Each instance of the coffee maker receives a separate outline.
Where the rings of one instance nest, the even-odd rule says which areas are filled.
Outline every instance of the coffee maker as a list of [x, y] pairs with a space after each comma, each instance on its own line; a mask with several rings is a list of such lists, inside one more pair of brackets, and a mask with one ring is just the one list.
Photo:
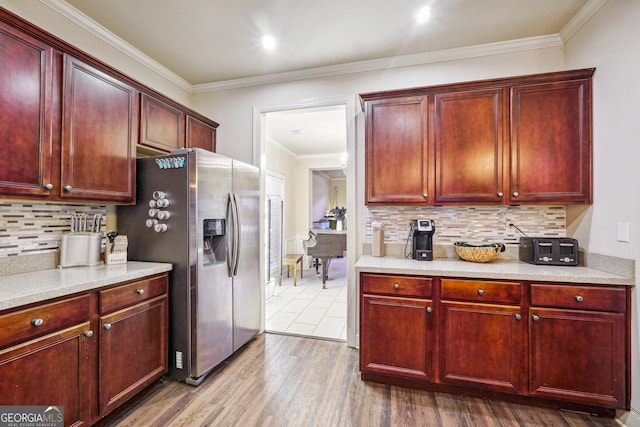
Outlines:
[[433, 251], [432, 238], [435, 231], [435, 224], [433, 220], [429, 219], [414, 219], [412, 225], [413, 242], [412, 257], [413, 259], [423, 261], [433, 261]]

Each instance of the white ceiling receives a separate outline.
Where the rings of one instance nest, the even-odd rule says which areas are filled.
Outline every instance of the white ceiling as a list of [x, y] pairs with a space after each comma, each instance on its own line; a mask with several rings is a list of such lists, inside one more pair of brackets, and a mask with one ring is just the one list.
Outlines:
[[[436, 53], [445, 50], [552, 35], [557, 36], [588, 9], [594, 9], [607, 0], [262, 0], [40, 0], [68, 7], [84, 20], [107, 30], [193, 86], [217, 84], [311, 71], [321, 69], [346, 67], [403, 56]], [[309, 155], [345, 151], [344, 111], [329, 110], [274, 113], [268, 123], [270, 137], [297, 155]], [[432, 20], [418, 25], [414, 19], [415, 12], [425, 4], [432, 8]], [[267, 33], [273, 35], [279, 45], [269, 53], [261, 48], [261, 37]], [[294, 135], [294, 130], [300, 130], [302, 135]]]

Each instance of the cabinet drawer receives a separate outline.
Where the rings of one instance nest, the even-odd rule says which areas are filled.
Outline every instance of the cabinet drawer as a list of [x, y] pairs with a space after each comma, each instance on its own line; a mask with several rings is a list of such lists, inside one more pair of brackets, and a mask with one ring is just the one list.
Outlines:
[[113, 311], [140, 302], [150, 299], [163, 294], [167, 293], [168, 281], [167, 274], [159, 276], [156, 276], [114, 287], [99, 292], [100, 298], [100, 312], [103, 313]]
[[620, 312], [626, 312], [626, 289], [619, 287], [587, 286], [572, 285], [531, 284], [531, 306], [563, 308]]
[[430, 278], [407, 276], [401, 276], [378, 274], [361, 274], [361, 293], [396, 295], [426, 297], [432, 297], [432, 279]]
[[473, 280], [441, 279], [441, 299], [445, 300], [458, 300], [480, 302], [485, 302], [511, 304], [520, 304], [521, 298], [521, 287], [520, 283], [512, 282], [500, 282]]
[[17, 311], [0, 316], [0, 347], [2, 347], [72, 325], [90, 319], [90, 298], [88, 294]]

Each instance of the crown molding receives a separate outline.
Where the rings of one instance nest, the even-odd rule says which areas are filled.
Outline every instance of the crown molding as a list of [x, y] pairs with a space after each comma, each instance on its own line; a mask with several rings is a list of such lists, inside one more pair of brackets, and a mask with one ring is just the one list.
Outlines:
[[608, 0], [589, 0], [586, 4], [559, 33], [555, 34], [465, 47], [364, 61], [278, 73], [202, 84], [193, 85], [110, 31], [62, 0], [39, 0], [39, 1], [134, 60], [159, 75], [186, 92], [192, 94], [198, 94], [309, 79], [330, 77], [342, 75], [450, 61], [546, 48], [562, 47]]
[[190, 94], [192, 94], [193, 85], [134, 47], [129, 43], [108, 30], [104, 27], [81, 12], [74, 8], [64, 1], [60, 0], [40, 0], [41, 3], [52, 9], [56, 12], [129, 57], [162, 77], [181, 89]]
[[590, 0], [567, 24], [561, 31], [559, 34], [564, 45], [590, 18], [608, 1], [606, 0]]
[[558, 35], [548, 35], [521, 39], [423, 53], [410, 55], [392, 57], [323, 67], [244, 78], [197, 85], [193, 86], [193, 94], [203, 93], [293, 81], [334, 76], [418, 65], [477, 57], [494, 55], [553, 47], [562, 47], [563, 43]]

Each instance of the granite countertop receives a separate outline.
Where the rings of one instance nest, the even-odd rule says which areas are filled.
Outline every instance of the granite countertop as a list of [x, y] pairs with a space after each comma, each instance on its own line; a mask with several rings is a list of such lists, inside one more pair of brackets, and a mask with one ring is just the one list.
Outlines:
[[91, 290], [118, 283], [141, 278], [165, 272], [172, 270], [172, 264], [129, 261], [125, 264], [103, 265], [92, 267], [73, 267], [57, 269], [50, 269], [26, 273], [9, 275], [0, 277], [0, 311], [67, 295]]
[[485, 263], [474, 263], [452, 258], [437, 258], [432, 261], [420, 261], [395, 257], [376, 257], [369, 255], [363, 255], [357, 262], [355, 266], [356, 272], [384, 273], [473, 278], [484, 279], [500, 279], [526, 281], [540, 281], [618, 285], [635, 285], [634, 278], [621, 276], [609, 273], [592, 268], [579, 266], [549, 266], [533, 265], [517, 260], [495, 260]]

